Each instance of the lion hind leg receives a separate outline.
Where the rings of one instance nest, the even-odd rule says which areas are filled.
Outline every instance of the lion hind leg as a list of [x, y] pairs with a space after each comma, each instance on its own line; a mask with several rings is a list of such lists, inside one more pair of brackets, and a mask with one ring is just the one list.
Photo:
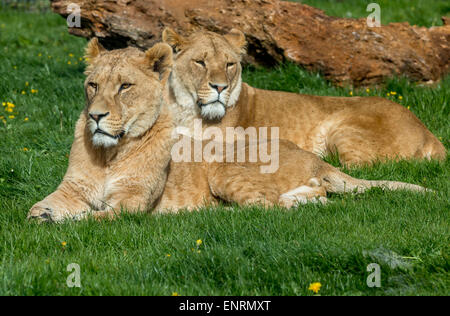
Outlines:
[[284, 207], [291, 208], [301, 204], [313, 203], [317, 203], [326, 204], [328, 201], [326, 197], [326, 191], [318, 178], [312, 178], [308, 181], [308, 185], [303, 185], [281, 195], [279, 199], [279, 204]]

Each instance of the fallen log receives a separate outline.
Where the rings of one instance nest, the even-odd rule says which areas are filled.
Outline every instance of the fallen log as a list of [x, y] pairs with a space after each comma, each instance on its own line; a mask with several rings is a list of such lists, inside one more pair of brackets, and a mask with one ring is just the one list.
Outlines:
[[118, 48], [130, 45], [142, 48], [148, 48], [161, 39], [161, 31], [168, 26], [180, 33], [186, 35], [199, 28], [203, 28], [223, 34], [236, 27], [245, 33], [248, 41], [248, 55], [245, 61], [257, 65], [271, 66], [286, 61], [293, 62], [312, 71], [318, 71], [326, 78], [339, 85], [350, 84], [357, 86], [383, 83], [385, 79], [394, 76], [405, 76], [414, 81], [428, 83], [436, 82], [450, 71], [450, 24], [448, 18], [443, 18], [445, 26], [431, 28], [411, 26], [407, 23], [393, 23], [379, 27], [369, 27], [365, 19], [346, 19], [327, 16], [323, 11], [303, 4], [276, 0], [65, 0], [50, 0], [53, 11], [67, 18], [71, 12], [67, 10], [70, 4], [76, 4], [81, 8], [81, 27], [70, 27], [69, 32], [74, 35], [90, 38], [96, 35], [107, 48]]

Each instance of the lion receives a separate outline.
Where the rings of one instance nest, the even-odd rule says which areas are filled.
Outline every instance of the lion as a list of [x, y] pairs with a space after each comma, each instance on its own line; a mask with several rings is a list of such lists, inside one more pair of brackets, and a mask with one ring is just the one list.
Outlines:
[[[86, 106], [77, 123], [67, 171], [62, 182], [56, 191], [31, 208], [28, 217], [42, 221], [60, 222], [66, 219], [81, 219], [93, 214], [94, 218], [113, 218], [122, 210], [129, 212], [176, 212], [182, 209], [193, 209], [209, 204], [216, 204], [222, 201], [236, 203], [243, 205], [256, 204], [266, 207], [278, 205], [289, 208], [300, 203], [317, 202], [326, 203], [326, 193], [363, 192], [373, 186], [392, 190], [403, 189], [423, 192], [427, 190], [420, 186], [401, 182], [360, 180], [347, 175], [289, 141], [274, 139], [266, 139], [261, 142], [273, 143], [281, 167], [272, 173], [261, 173], [260, 168], [265, 162], [208, 162], [204, 160], [197, 162], [174, 162], [172, 149], [180, 137], [175, 137], [177, 119], [173, 115], [168, 99], [168, 79], [172, 62], [172, 48], [166, 44], [159, 43], [144, 53], [132, 48], [107, 51], [93, 38], [86, 49], [89, 62], [86, 72], [87, 78], [85, 82]], [[234, 152], [237, 157], [242, 149], [248, 154], [256, 144], [249, 143]], [[191, 142], [203, 141], [187, 139]]]
[[270, 126], [279, 127], [281, 139], [290, 140], [301, 148], [322, 157], [337, 154], [342, 164], [347, 165], [370, 164], [377, 160], [420, 159], [445, 159], [446, 151], [443, 145], [410, 110], [392, 101], [379, 97], [331, 97], [307, 95], [276, 91], [271, 91], [254, 88], [242, 82], [241, 56], [245, 53], [246, 39], [241, 31], [234, 29], [224, 36], [208, 31], [198, 31], [187, 37], [182, 36], [167, 27], [162, 34], [163, 41], [172, 46], [175, 53], [173, 70], [169, 79], [172, 91], [173, 102], [178, 104], [186, 125], [190, 125], [192, 120], [186, 119], [187, 114], [202, 119], [206, 127], [213, 125], [223, 128], [228, 127], [259, 127]]
[[76, 124], [74, 140], [70, 153], [68, 170], [57, 190], [32, 207], [27, 217], [58, 222], [68, 218], [77, 218], [91, 210], [119, 209], [123, 207], [131, 211], [148, 208], [163, 191], [167, 175], [166, 170], [171, 159], [170, 152], [171, 142], [161, 142], [163, 138], [170, 139], [173, 126], [173, 120], [168, 110], [162, 107], [161, 101], [172, 63], [172, 49], [166, 44], [158, 44], [144, 53], [134, 48], [129, 48], [117, 51], [106, 51], [95, 37], [86, 47], [86, 57], [89, 62], [86, 72], [87, 77], [85, 83], [86, 105]]

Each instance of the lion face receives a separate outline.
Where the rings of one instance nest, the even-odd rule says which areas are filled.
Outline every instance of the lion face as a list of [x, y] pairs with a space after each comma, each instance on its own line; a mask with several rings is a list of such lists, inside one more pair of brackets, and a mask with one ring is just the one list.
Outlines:
[[159, 116], [164, 85], [168, 77], [172, 63], [172, 49], [167, 44], [157, 44], [145, 53], [133, 48], [110, 51], [105, 50], [95, 37], [87, 46], [86, 55], [89, 65], [86, 71], [85, 89], [86, 101], [86, 126], [92, 135], [92, 141], [95, 146], [111, 147], [119, 144], [120, 140], [127, 137], [138, 137], [148, 130], [155, 122]]
[[221, 120], [226, 113], [227, 108], [233, 106], [238, 100], [241, 88], [241, 56], [245, 51], [246, 42], [244, 34], [236, 29], [224, 36], [210, 32], [202, 31], [194, 34], [187, 38], [182, 37], [170, 29], [165, 29], [163, 33], [163, 41], [171, 45], [175, 52], [175, 61], [170, 80], [178, 105], [195, 108], [205, 120]]

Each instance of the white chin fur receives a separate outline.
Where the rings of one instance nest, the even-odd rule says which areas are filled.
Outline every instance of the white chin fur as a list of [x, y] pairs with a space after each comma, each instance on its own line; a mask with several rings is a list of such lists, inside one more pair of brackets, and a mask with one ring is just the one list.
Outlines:
[[112, 138], [106, 135], [105, 135], [97, 133], [93, 135], [92, 141], [94, 145], [94, 146], [101, 147], [109, 147], [116, 146], [118, 143], [118, 139]]
[[225, 114], [226, 113], [225, 108], [221, 103], [217, 102], [215, 103], [206, 105], [201, 107], [201, 116], [204, 118], [211, 120], [215, 120], [223, 118]]

